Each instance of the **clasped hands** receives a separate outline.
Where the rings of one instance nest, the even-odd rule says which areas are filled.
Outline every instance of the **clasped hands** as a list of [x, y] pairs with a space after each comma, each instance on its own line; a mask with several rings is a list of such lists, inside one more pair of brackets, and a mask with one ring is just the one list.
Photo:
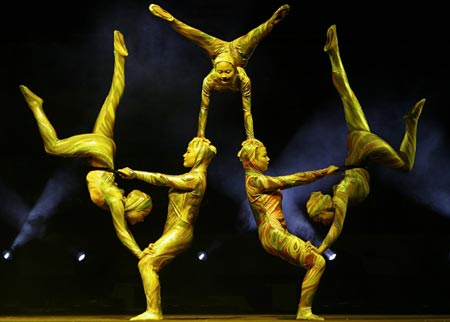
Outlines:
[[149, 246], [142, 250], [140, 254], [138, 255], [138, 259], [141, 260], [142, 260], [145, 256], [150, 255], [154, 252], [152, 252], [152, 248], [153, 244], [150, 244]]

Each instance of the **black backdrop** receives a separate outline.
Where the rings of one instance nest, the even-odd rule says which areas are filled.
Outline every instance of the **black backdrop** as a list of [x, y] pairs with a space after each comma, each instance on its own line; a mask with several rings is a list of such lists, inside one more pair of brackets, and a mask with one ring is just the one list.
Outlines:
[[[83, 180], [87, 168], [83, 160], [70, 160], [46, 155], [34, 120], [18, 88], [23, 83], [45, 100], [44, 107], [60, 138], [90, 131], [110, 85], [113, 65], [112, 41], [114, 28], [123, 32], [129, 53], [126, 64], [126, 89], [118, 110], [115, 132], [117, 166], [169, 173], [183, 173], [182, 154], [196, 131], [202, 79], [211, 67], [209, 59], [196, 47], [148, 12], [148, 2], [114, 0], [66, 2], [15, 2], [1, 10], [2, 46], [0, 53], [4, 67], [1, 76], [1, 175], [0, 249], [5, 250], [18, 242], [11, 261], [0, 261], [0, 312], [48, 311], [141, 312], [145, 304], [136, 261], [115, 236], [109, 214], [91, 203]], [[421, 98], [427, 99], [419, 124], [416, 163], [412, 173], [400, 176], [385, 169], [373, 169], [372, 193], [363, 205], [349, 210], [343, 234], [333, 248], [337, 260], [329, 261], [315, 302], [317, 312], [448, 313], [450, 252], [449, 231], [448, 135], [448, 75], [450, 70], [444, 9], [437, 6], [399, 2], [394, 9], [387, 0], [363, 4], [289, 1], [292, 12], [257, 48], [246, 69], [253, 82], [252, 106], [256, 137], [267, 145], [273, 173], [282, 174], [343, 163], [345, 152], [345, 126], [341, 103], [331, 81], [329, 59], [323, 51], [328, 26], [336, 23], [341, 52], [351, 84], [367, 114], [371, 128], [398, 147], [404, 130], [403, 115]], [[212, 97], [206, 133], [220, 151], [210, 167], [208, 189], [197, 224], [194, 245], [160, 272], [165, 312], [283, 312], [294, 313], [297, 305], [303, 271], [265, 253], [260, 246], [252, 219], [245, 204], [240, 164], [236, 155], [244, 135], [239, 95], [224, 93]], [[225, 40], [234, 39], [266, 20], [284, 1], [162, 1], [158, 3], [179, 19]], [[324, 230], [307, 222], [303, 208], [310, 190], [333, 185], [326, 179], [322, 184], [295, 188], [285, 195], [287, 218], [291, 230], [306, 239], [319, 239]], [[167, 202], [166, 189], [117, 180], [125, 190], [137, 187], [152, 194], [155, 209], [145, 222], [131, 228], [142, 248], [161, 234]], [[28, 213], [44, 195], [51, 205], [34, 211], [36, 218], [27, 220]], [[200, 250], [210, 250], [208, 262], [198, 262], [195, 254]], [[88, 253], [85, 262], [77, 263], [73, 255], [80, 248]]]

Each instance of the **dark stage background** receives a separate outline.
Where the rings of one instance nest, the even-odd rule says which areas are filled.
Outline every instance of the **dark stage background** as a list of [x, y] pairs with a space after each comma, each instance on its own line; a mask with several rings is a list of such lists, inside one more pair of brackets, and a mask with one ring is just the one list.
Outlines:
[[[123, 32], [129, 53], [126, 63], [126, 89], [118, 110], [115, 130], [116, 166], [176, 174], [184, 172], [182, 159], [187, 143], [196, 134], [202, 80], [212, 65], [202, 51], [148, 12], [150, 2], [121, 0], [79, 2], [14, 2], [1, 10], [2, 46], [0, 54], [4, 67], [0, 77], [1, 105], [0, 250], [7, 250], [14, 246], [13, 259], [0, 261], [0, 313], [53, 312], [141, 312], [146, 306], [136, 260], [116, 238], [109, 214], [91, 203], [85, 184], [86, 160], [63, 159], [46, 154], [34, 119], [18, 88], [22, 83], [44, 99], [44, 107], [60, 138], [90, 131], [110, 85], [113, 67], [113, 29]], [[336, 23], [342, 58], [351, 83], [367, 115], [371, 128], [398, 148], [404, 132], [403, 116], [420, 98], [427, 98], [418, 128], [416, 165], [411, 173], [400, 174], [375, 166], [372, 172], [372, 193], [362, 206], [349, 209], [343, 233], [332, 249], [338, 256], [329, 262], [314, 303], [317, 313], [355, 313], [449, 314], [450, 297], [450, 213], [448, 100], [450, 65], [446, 9], [435, 3], [396, 2], [396, 9], [389, 1], [351, 2], [285, 1], [291, 5], [291, 13], [256, 49], [246, 69], [253, 83], [252, 107], [256, 137], [266, 143], [271, 161], [271, 174], [285, 174], [344, 163], [346, 130], [341, 101], [332, 84], [329, 59], [323, 51], [328, 26]], [[191, 249], [177, 258], [159, 273], [165, 313], [295, 313], [304, 271], [262, 251], [253, 221], [244, 200], [243, 171], [236, 155], [245, 136], [239, 94], [223, 93], [212, 96], [206, 134], [219, 150], [209, 169], [209, 186], [196, 226], [196, 237]], [[189, 1], [158, 1], [178, 19], [228, 41], [242, 35], [270, 17], [283, 1]], [[285, 192], [286, 217], [291, 231], [318, 244], [325, 231], [305, 218], [305, 203], [311, 191], [319, 189], [329, 191], [336, 177], [293, 189]], [[167, 203], [167, 189], [116, 179], [127, 192], [134, 187], [152, 194], [155, 209], [145, 222], [131, 228], [142, 248], [159, 237], [163, 227]], [[74, 255], [79, 249], [87, 252], [86, 260], [78, 264]], [[207, 262], [198, 261], [195, 255], [202, 250], [210, 252]]]

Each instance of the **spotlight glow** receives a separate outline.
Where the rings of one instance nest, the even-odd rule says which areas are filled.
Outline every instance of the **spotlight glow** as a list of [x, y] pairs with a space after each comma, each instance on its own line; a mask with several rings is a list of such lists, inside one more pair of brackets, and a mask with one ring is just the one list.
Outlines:
[[86, 254], [83, 252], [81, 251], [77, 253], [77, 260], [78, 262], [82, 262], [86, 257]]
[[331, 261], [335, 259], [337, 255], [335, 254], [337, 253], [335, 253], [329, 249], [327, 249], [324, 253], [324, 254], [327, 258], [327, 259]]
[[207, 260], [208, 258], [208, 256], [206, 252], [204, 251], [199, 251], [197, 254], [197, 256], [198, 260], [203, 261], [203, 262]]
[[12, 258], [12, 252], [8, 250], [6, 250], [2, 252], [2, 257], [3, 255], [4, 260], [11, 260]]

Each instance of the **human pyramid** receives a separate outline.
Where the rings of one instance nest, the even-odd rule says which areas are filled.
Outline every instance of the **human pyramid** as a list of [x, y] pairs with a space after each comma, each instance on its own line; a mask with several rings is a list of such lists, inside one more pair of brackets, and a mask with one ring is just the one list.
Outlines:
[[[92, 132], [60, 139], [43, 109], [43, 100], [24, 85], [20, 85], [20, 89], [34, 116], [47, 153], [55, 156], [87, 159], [90, 169], [85, 177], [91, 200], [94, 204], [110, 212], [117, 237], [139, 260], [138, 265], [146, 298], [146, 311], [130, 319], [134, 321], [162, 320], [163, 316], [158, 272], [167, 264], [192, 245], [194, 226], [207, 186], [207, 168], [217, 153], [215, 146], [205, 137], [205, 133], [211, 93], [215, 91], [241, 92], [246, 137], [238, 154], [245, 173], [245, 182], [247, 198], [255, 220], [261, 245], [269, 253], [306, 270], [301, 286], [301, 291], [296, 320], [325, 320], [312, 312], [313, 300], [324, 272], [326, 262], [322, 254], [336, 241], [342, 231], [348, 207], [363, 202], [370, 193], [370, 176], [367, 167], [369, 163], [379, 164], [396, 171], [409, 172], [413, 169], [416, 151], [416, 136], [418, 121], [426, 99], [420, 99], [405, 117], [405, 133], [398, 152], [379, 136], [371, 132], [363, 110], [349, 84], [339, 51], [336, 25], [329, 26], [324, 50], [330, 58], [333, 83], [342, 101], [347, 129], [347, 155], [343, 166], [330, 165], [326, 168], [278, 176], [265, 175], [270, 160], [264, 144], [254, 136], [253, 121], [251, 110], [251, 81], [245, 69], [256, 47], [289, 13], [291, 7], [286, 4], [277, 9], [269, 19], [244, 35], [231, 41], [225, 41], [205, 33], [182, 22], [156, 4], [150, 4], [149, 11], [170, 25], [175, 31], [201, 48], [211, 60], [212, 68], [203, 80], [197, 134], [188, 144], [183, 165], [190, 170], [183, 174], [176, 175], [136, 170], [129, 168], [115, 169], [114, 162], [116, 147], [113, 136], [115, 113], [125, 88], [124, 66], [128, 53], [123, 36], [118, 30], [114, 30], [114, 68], [111, 87], [98, 115]], [[305, 206], [311, 220], [331, 226], [321, 244], [316, 246], [289, 232], [282, 209], [282, 190], [314, 182], [322, 177], [339, 174], [343, 177], [332, 189], [332, 196], [318, 191], [312, 192]], [[150, 195], [138, 190], [132, 190], [127, 196], [115, 181], [117, 175], [124, 179], [140, 180], [156, 186], [169, 187], [167, 217], [162, 235], [142, 250], [137, 243], [127, 225], [127, 220], [132, 225], [142, 221], [151, 212], [153, 204]]]

